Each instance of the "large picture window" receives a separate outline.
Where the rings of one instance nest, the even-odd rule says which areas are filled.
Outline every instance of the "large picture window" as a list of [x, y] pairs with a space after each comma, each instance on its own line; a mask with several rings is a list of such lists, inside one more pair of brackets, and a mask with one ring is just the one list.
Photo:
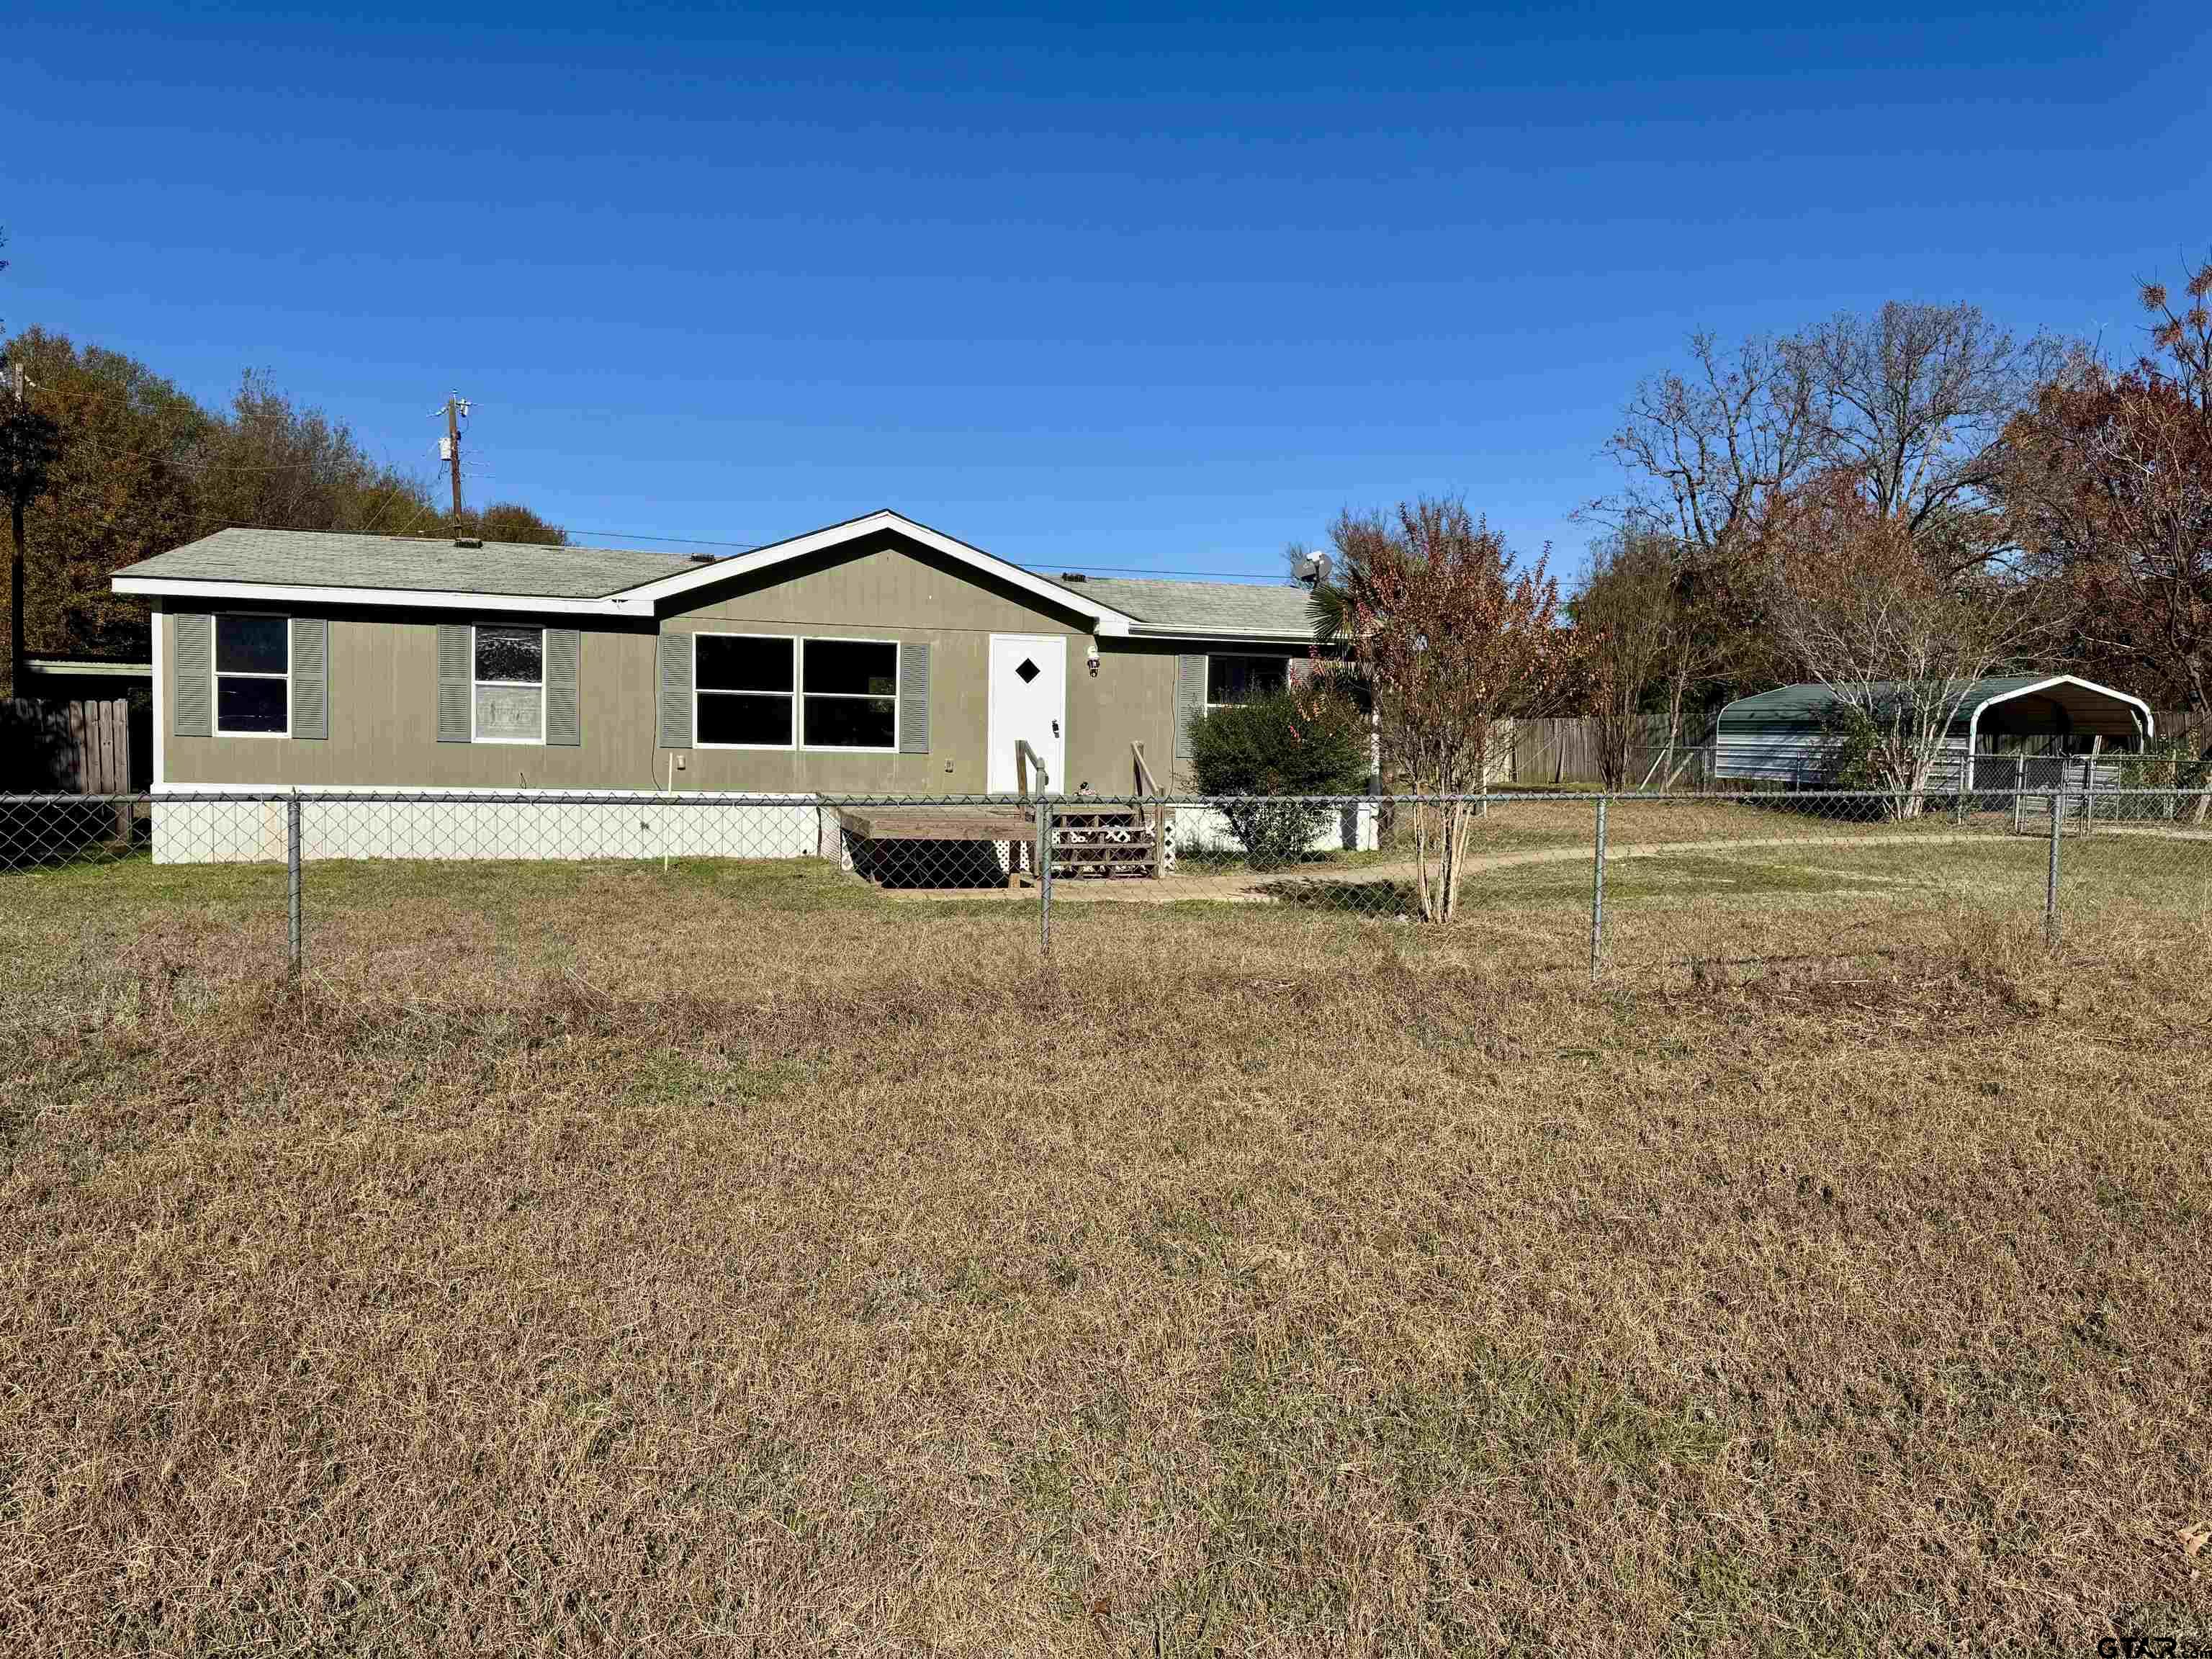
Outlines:
[[544, 629], [536, 627], [477, 626], [473, 632], [472, 739], [479, 743], [542, 744], [544, 734]]
[[214, 620], [216, 697], [215, 731], [224, 735], [287, 736], [289, 730], [289, 624], [285, 617], [258, 615], [218, 615]]
[[1283, 690], [1288, 680], [1288, 658], [1279, 656], [1212, 655], [1207, 660], [1206, 709], [1256, 701]]
[[703, 748], [850, 750], [896, 753], [897, 746], [899, 648], [896, 641], [703, 633], [694, 635], [695, 743]]
[[896, 751], [897, 745], [898, 647], [896, 641], [811, 638], [803, 641], [803, 743], [808, 748]]
[[703, 747], [789, 749], [794, 741], [795, 640], [787, 636], [702, 634], [695, 637], [696, 743]]

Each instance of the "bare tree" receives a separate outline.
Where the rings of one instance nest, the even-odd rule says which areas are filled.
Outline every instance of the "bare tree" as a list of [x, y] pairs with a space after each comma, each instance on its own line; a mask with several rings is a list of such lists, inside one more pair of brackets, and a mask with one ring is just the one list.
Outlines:
[[1726, 350], [1707, 332], [1690, 338], [1691, 366], [1645, 380], [1636, 388], [1606, 449], [1623, 471], [1620, 493], [1584, 507], [1583, 515], [1644, 537], [1663, 538], [1672, 569], [1664, 599], [1674, 614], [1662, 679], [1668, 723], [1664, 763], [1671, 773], [1689, 706], [1705, 689], [1759, 655], [1762, 641], [1752, 605], [1756, 588], [1746, 580], [1759, 526], [1777, 503], [1818, 467], [1823, 428], [1818, 391], [1808, 357], [1786, 343], [1756, 337]]
[[1916, 817], [1923, 810], [1933, 769], [1977, 680], [2018, 660], [2041, 636], [2045, 615], [2034, 588], [1999, 572], [1958, 573], [1915, 541], [1901, 519], [1876, 510], [1850, 473], [1838, 471], [1797, 491], [1771, 515], [1761, 538], [1765, 613], [1780, 641], [1807, 675], [1826, 689], [1844, 712], [1899, 818]]
[[1385, 763], [1418, 793], [1453, 798], [1414, 812], [1417, 889], [1422, 918], [1443, 923], [1454, 918], [1475, 805], [1464, 798], [1480, 789], [1486, 776], [1492, 724], [1503, 717], [1536, 713], [1563, 680], [1572, 650], [1567, 632], [1558, 625], [1559, 593], [1543, 557], [1518, 574], [1503, 539], [1457, 501], [1424, 500], [1400, 506], [1394, 514], [1341, 517], [1333, 530], [1337, 568], [1316, 597], [1323, 634], [1342, 640], [1370, 691]]
[[1849, 476], [1876, 515], [1895, 520], [1909, 538], [1954, 569], [1969, 569], [2007, 549], [2002, 520], [1990, 499], [2002, 474], [2006, 425], [2027, 404], [2051, 347], [2039, 339], [2022, 345], [1972, 305], [1936, 306], [1890, 302], [1869, 318], [1844, 313], [1784, 343], [1814, 398], [1815, 441], [1823, 470]]
[[1727, 352], [1706, 332], [1690, 339], [1691, 368], [1649, 379], [1638, 386], [1606, 448], [1623, 470], [1626, 483], [1620, 496], [1590, 505], [1595, 515], [1616, 525], [1665, 529], [1687, 555], [1723, 557], [1739, 545], [1774, 497], [1808, 473], [1820, 458], [1816, 388], [1805, 358], [1785, 343], [1755, 337]]

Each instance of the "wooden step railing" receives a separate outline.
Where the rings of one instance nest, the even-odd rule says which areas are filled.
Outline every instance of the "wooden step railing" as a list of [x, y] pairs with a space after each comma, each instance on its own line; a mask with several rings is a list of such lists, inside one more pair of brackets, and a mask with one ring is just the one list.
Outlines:
[[[1050, 853], [1054, 878], [1164, 876], [1167, 850], [1167, 810], [1146, 759], [1141, 742], [1132, 742], [1134, 794], [1155, 799], [1137, 802], [1088, 802], [1080, 796], [1057, 799], [1052, 808], [1053, 830]], [[1050, 787], [1049, 774], [1041, 757], [1025, 740], [1017, 740], [1016, 756], [1018, 798], [1030, 800], [1033, 790], [1041, 794]]]
[[1142, 742], [1132, 742], [1133, 795], [1155, 799], [1129, 802], [1088, 803], [1079, 796], [1054, 805], [1052, 854], [1054, 878], [1160, 877], [1164, 873], [1167, 848], [1166, 806], [1156, 798], [1162, 793], [1148, 766]]

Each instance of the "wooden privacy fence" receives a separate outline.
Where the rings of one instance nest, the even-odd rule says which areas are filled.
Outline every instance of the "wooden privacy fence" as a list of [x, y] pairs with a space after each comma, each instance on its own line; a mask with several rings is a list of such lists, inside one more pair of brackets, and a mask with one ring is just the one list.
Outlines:
[[61, 702], [15, 698], [0, 702], [0, 784], [11, 792], [107, 794], [130, 793], [131, 786], [130, 714], [125, 699]]
[[[128, 704], [124, 699], [64, 702], [16, 698], [0, 700], [0, 793], [120, 795], [132, 791], [131, 723]], [[95, 842], [128, 843], [134, 838], [138, 814], [131, 803], [88, 804], [46, 815], [38, 827], [44, 845], [33, 850], [11, 844], [30, 831], [29, 823], [0, 824], [0, 863], [15, 863], [27, 849], [50, 854]]]
[[[1602, 722], [1592, 717], [1557, 717], [1499, 721], [1493, 728], [1492, 750], [1495, 754], [1502, 739], [1510, 744], [1510, 766], [1504, 781], [1534, 787], [1595, 784], [1601, 781]], [[1676, 789], [1701, 787], [1706, 782], [1710, 730], [1686, 723], [1669, 757], [1665, 716], [1644, 717], [1628, 743], [1626, 787], [1662, 788], [1671, 781]]]

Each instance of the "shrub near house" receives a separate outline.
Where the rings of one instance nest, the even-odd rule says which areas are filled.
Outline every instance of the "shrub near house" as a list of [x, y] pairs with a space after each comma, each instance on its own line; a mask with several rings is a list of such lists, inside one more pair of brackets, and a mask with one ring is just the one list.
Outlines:
[[1335, 811], [1328, 807], [1256, 798], [1346, 794], [1359, 789], [1366, 771], [1366, 724], [1352, 699], [1335, 685], [1333, 677], [1319, 677], [1297, 686], [1285, 685], [1245, 702], [1219, 707], [1193, 720], [1188, 735], [1191, 760], [1201, 793], [1218, 797], [1231, 831], [1255, 867], [1272, 867], [1296, 861]]

